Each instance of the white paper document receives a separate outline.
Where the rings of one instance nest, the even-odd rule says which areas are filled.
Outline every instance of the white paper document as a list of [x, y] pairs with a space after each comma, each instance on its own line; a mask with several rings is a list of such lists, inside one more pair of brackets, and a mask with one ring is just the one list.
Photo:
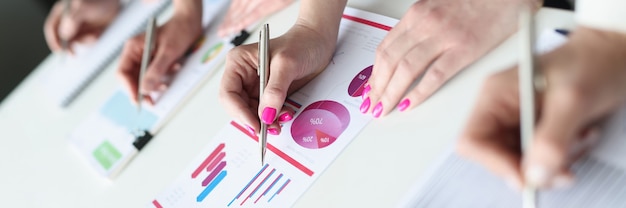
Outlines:
[[[561, 207], [574, 208], [607, 208], [626, 207], [626, 105], [605, 126], [604, 133], [600, 142], [590, 154], [579, 160], [571, 167], [576, 177], [574, 186], [567, 189], [540, 191], [538, 195], [538, 207], [543, 208]], [[452, 208], [462, 207], [467, 208], [509, 208], [522, 207], [521, 193], [514, 190], [506, 185], [504, 180], [494, 175], [482, 166], [466, 159], [450, 151], [444, 155], [436, 165], [420, 179], [399, 203], [398, 207], [421, 208], [425, 207]], [[552, 29], [541, 32], [537, 44], [537, 51], [541, 53], [547, 52], [566, 42], [567, 38]]]
[[334, 56], [325, 70], [307, 85], [289, 97], [285, 104], [297, 110], [293, 120], [283, 125], [281, 134], [277, 136], [268, 135], [268, 150], [265, 158], [266, 164], [261, 165], [258, 138], [234, 121], [226, 125], [181, 174], [173, 184], [148, 203], [147, 207], [179, 207], [183, 208], [200, 207], [290, 207], [312, 184], [359, 133], [371, 119], [371, 115], [364, 115], [359, 110], [362, 100], [361, 96], [364, 85], [371, 74], [376, 48], [397, 20], [363, 11], [347, 8], [341, 21], [338, 43]]
[[136, 106], [132, 104], [127, 93], [123, 89], [116, 90], [100, 108], [89, 116], [71, 133], [70, 140], [79, 152], [101, 175], [112, 177], [139, 151], [133, 145], [135, 138], [133, 133], [138, 129], [154, 133], [174, 114], [177, 109], [211, 73], [215, 71], [222, 64], [226, 54], [233, 46], [217, 36], [215, 32], [228, 2], [227, 0], [205, 1], [204, 8], [205, 20], [209, 26], [207, 34], [203, 35], [191, 49], [190, 53], [182, 68], [175, 76], [169, 87], [162, 95], [157, 98], [154, 106], [143, 103], [140, 115]]

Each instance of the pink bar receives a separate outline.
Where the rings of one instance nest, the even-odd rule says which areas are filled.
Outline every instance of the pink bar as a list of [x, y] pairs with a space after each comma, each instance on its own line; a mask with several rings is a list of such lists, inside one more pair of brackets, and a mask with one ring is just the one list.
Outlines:
[[225, 146], [224, 142], [223, 144], [222, 142], [201, 164], [197, 168], [191, 175], [192, 179], [194, 179], [199, 175], [202, 170], [206, 168], [210, 161], [211, 162], [220, 151], [222, 151]]
[[[222, 161], [225, 156], [226, 153], [225, 152], [221, 152], [217, 157], [217, 158], [212, 161], [207, 167], [206, 170], [210, 172], [210, 171], [214, 169], [217, 164], [221, 161]], [[217, 172], [219, 172], [218, 170]]]

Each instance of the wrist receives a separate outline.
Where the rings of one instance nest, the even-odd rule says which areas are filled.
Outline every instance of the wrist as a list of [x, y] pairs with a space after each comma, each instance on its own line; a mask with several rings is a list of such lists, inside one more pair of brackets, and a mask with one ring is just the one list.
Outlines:
[[189, 21], [196, 22], [201, 22], [202, 16], [202, 1], [200, 0], [175, 0], [173, 1], [174, 7], [174, 15], [175, 17], [184, 19]]

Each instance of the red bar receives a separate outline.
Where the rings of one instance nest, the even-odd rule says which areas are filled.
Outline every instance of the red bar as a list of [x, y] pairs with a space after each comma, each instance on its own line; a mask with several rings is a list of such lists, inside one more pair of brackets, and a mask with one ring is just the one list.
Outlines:
[[389, 31], [393, 28], [392, 27], [378, 23], [368, 20], [357, 17], [352, 16], [344, 14], [343, 13], [343, 18], [354, 21], [360, 23], [378, 28], [384, 30]]
[[259, 194], [259, 197], [253, 202], [256, 203], [257, 203], [259, 199], [263, 196], [265, 196], [268, 191], [269, 191], [271, 187], [272, 188], [283, 175], [282, 173], [266, 188], [265, 192], [264, 190], [260, 196]]
[[252, 194], [256, 192], [265, 181], [274, 173], [276, 169], [274, 169], [267, 174], [269, 175], [266, 175], [264, 179], [258, 184], [257, 185], [244, 200], [240, 205], [243, 205], [248, 198], [251, 198]]
[[225, 146], [224, 142], [223, 144], [222, 142], [198, 167], [191, 175], [192, 179], [194, 179], [199, 175], [202, 170], [206, 168], [210, 161], [211, 162], [217, 155]]
[[210, 172], [210, 171], [214, 169], [217, 164], [225, 157], [225, 152], [221, 152], [217, 157], [217, 158], [212, 161], [210, 165], [207, 166], [206, 171]]
[[163, 207], [156, 199], [152, 201], [152, 204], [157, 208], [163, 208]]
[[[269, 150], [289, 163], [293, 166], [300, 170], [304, 173], [309, 176], [313, 176], [314, 172], [297, 161], [275, 147], [269, 143], [267, 143], [267, 147]], [[252, 134], [243, 127], [237, 123], [231, 120], [231, 124], [245, 134], [252, 138], [253, 140], [258, 142], [258, 138], [257, 136]]]

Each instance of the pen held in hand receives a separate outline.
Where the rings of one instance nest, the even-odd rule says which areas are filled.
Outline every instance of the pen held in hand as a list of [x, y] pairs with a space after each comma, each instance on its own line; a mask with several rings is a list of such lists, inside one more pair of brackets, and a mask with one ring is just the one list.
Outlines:
[[138, 78], [137, 97], [137, 135], [141, 137], [140, 132], [143, 132], [140, 126], [140, 120], [142, 108], [143, 98], [145, 95], [143, 94], [141, 89], [142, 87], [141, 83], [144, 78], [147, 68], [150, 62], [151, 55], [155, 45], [156, 35], [156, 17], [151, 17], [148, 21], [145, 36], [144, 50], [143, 51], [141, 64]]
[[[257, 72], [258, 72], [259, 78], [260, 87], [259, 98], [262, 98], [265, 89], [269, 78], [269, 25], [265, 23], [261, 29], [259, 36], [258, 51], [258, 64], [259, 64]], [[260, 148], [261, 156], [261, 165], [264, 165], [267, 141], [267, 127], [269, 126], [262, 121], [260, 121], [261, 127], [259, 139]]]

